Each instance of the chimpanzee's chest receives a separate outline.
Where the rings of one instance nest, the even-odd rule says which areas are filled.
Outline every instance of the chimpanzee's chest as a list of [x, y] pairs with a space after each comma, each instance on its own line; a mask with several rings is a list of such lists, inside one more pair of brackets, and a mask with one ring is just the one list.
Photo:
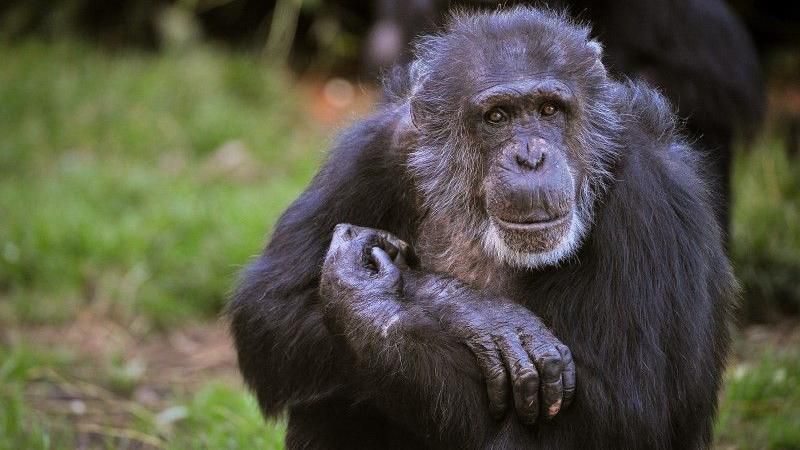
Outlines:
[[491, 258], [486, 252], [481, 241], [470, 236], [452, 231], [455, 227], [429, 220], [422, 224], [419, 230], [417, 240], [414, 244], [415, 250], [420, 260], [421, 268], [425, 271], [451, 276], [460, 280], [479, 290], [488, 291], [514, 299], [522, 303], [527, 300], [517, 298], [525, 277], [517, 270], [498, 263]]

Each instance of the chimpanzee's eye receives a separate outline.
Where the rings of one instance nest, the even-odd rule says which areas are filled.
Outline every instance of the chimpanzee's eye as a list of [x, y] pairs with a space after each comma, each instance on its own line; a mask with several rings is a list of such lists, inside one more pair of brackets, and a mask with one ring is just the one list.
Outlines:
[[508, 115], [502, 108], [496, 107], [490, 110], [485, 114], [484, 118], [488, 123], [496, 125], [504, 122], [508, 120]]
[[545, 117], [551, 116], [557, 113], [559, 109], [555, 104], [551, 103], [547, 102], [549, 103], [544, 103], [540, 108], [540, 114]]

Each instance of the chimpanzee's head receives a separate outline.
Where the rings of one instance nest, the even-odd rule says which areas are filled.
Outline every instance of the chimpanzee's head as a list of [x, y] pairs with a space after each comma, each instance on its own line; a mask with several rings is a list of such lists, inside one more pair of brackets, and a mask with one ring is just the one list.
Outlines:
[[418, 133], [418, 144], [409, 156], [409, 166], [430, 212], [459, 220], [464, 232], [481, 241], [486, 252], [499, 261], [518, 267], [536, 267], [554, 264], [573, 254], [590, 227], [594, 200], [608, 178], [608, 168], [617, 153], [618, 120], [613, 107], [614, 85], [601, 62], [601, 46], [589, 38], [589, 29], [569, 23], [562, 15], [523, 8], [489, 15], [456, 15], [444, 33], [418, 42], [416, 61], [411, 65], [411, 116]]

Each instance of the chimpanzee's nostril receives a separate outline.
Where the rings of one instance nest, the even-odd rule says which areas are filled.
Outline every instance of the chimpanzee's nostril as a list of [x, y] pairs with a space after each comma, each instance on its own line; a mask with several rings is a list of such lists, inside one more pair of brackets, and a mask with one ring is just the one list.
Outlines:
[[527, 171], [532, 170], [534, 169], [533, 165], [528, 159], [523, 156], [519, 154], [517, 154], [515, 158], [516, 158], [516, 162], [518, 166]]
[[540, 169], [543, 164], [545, 160], [545, 155], [543, 151], [533, 160], [518, 153], [515, 157], [517, 165], [526, 171], [534, 171]]
[[545, 153], [541, 152], [536, 160], [533, 164], [533, 170], [538, 170], [544, 164], [545, 158]]

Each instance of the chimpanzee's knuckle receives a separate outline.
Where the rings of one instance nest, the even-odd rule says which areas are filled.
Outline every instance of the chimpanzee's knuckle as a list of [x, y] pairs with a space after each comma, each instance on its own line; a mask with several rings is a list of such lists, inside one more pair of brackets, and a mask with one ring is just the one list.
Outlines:
[[489, 382], [504, 382], [506, 378], [506, 372], [503, 366], [499, 364], [493, 363], [489, 363], [485, 376]]
[[470, 329], [462, 328], [460, 331], [464, 337], [464, 341], [473, 353], [478, 357], [486, 360], [497, 359], [496, 354], [496, 347], [494, 343], [488, 336], [477, 333]]
[[556, 347], [561, 354], [563, 359], [566, 360], [571, 360], [572, 358], [572, 354], [570, 349], [564, 344], [560, 342], [556, 344]]
[[560, 357], [555, 356], [541, 359], [540, 368], [542, 374], [545, 379], [549, 380], [560, 377], [561, 373], [562, 373], [564, 368], [563, 363]]
[[519, 383], [525, 383], [538, 382], [539, 375], [534, 365], [528, 361], [519, 360], [514, 363], [518, 367], [516, 371], [517, 375], [517, 379]]
[[396, 270], [391, 270], [387, 273], [385, 275], [382, 280], [382, 283], [385, 288], [394, 290], [400, 287], [402, 283], [402, 278], [400, 272]]
[[334, 228], [334, 234], [341, 237], [350, 238], [354, 235], [354, 229], [352, 225], [347, 223], [338, 223]]
[[561, 343], [558, 347], [561, 357], [563, 363], [565, 367], [572, 366], [574, 362], [572, 354], [568, 347], [562, 344]]
[[535, 357], [538, 359], [542, 359], [554, 355], [559, 355], [555, 348], [549, 340], [546, 337], [536, 336], [531, 343]]
[[554, 363], [560, 363], [561, 359], [561, 355], [555, 347], [548, 343], [536, 346], [536, 359], [544, 364]]

